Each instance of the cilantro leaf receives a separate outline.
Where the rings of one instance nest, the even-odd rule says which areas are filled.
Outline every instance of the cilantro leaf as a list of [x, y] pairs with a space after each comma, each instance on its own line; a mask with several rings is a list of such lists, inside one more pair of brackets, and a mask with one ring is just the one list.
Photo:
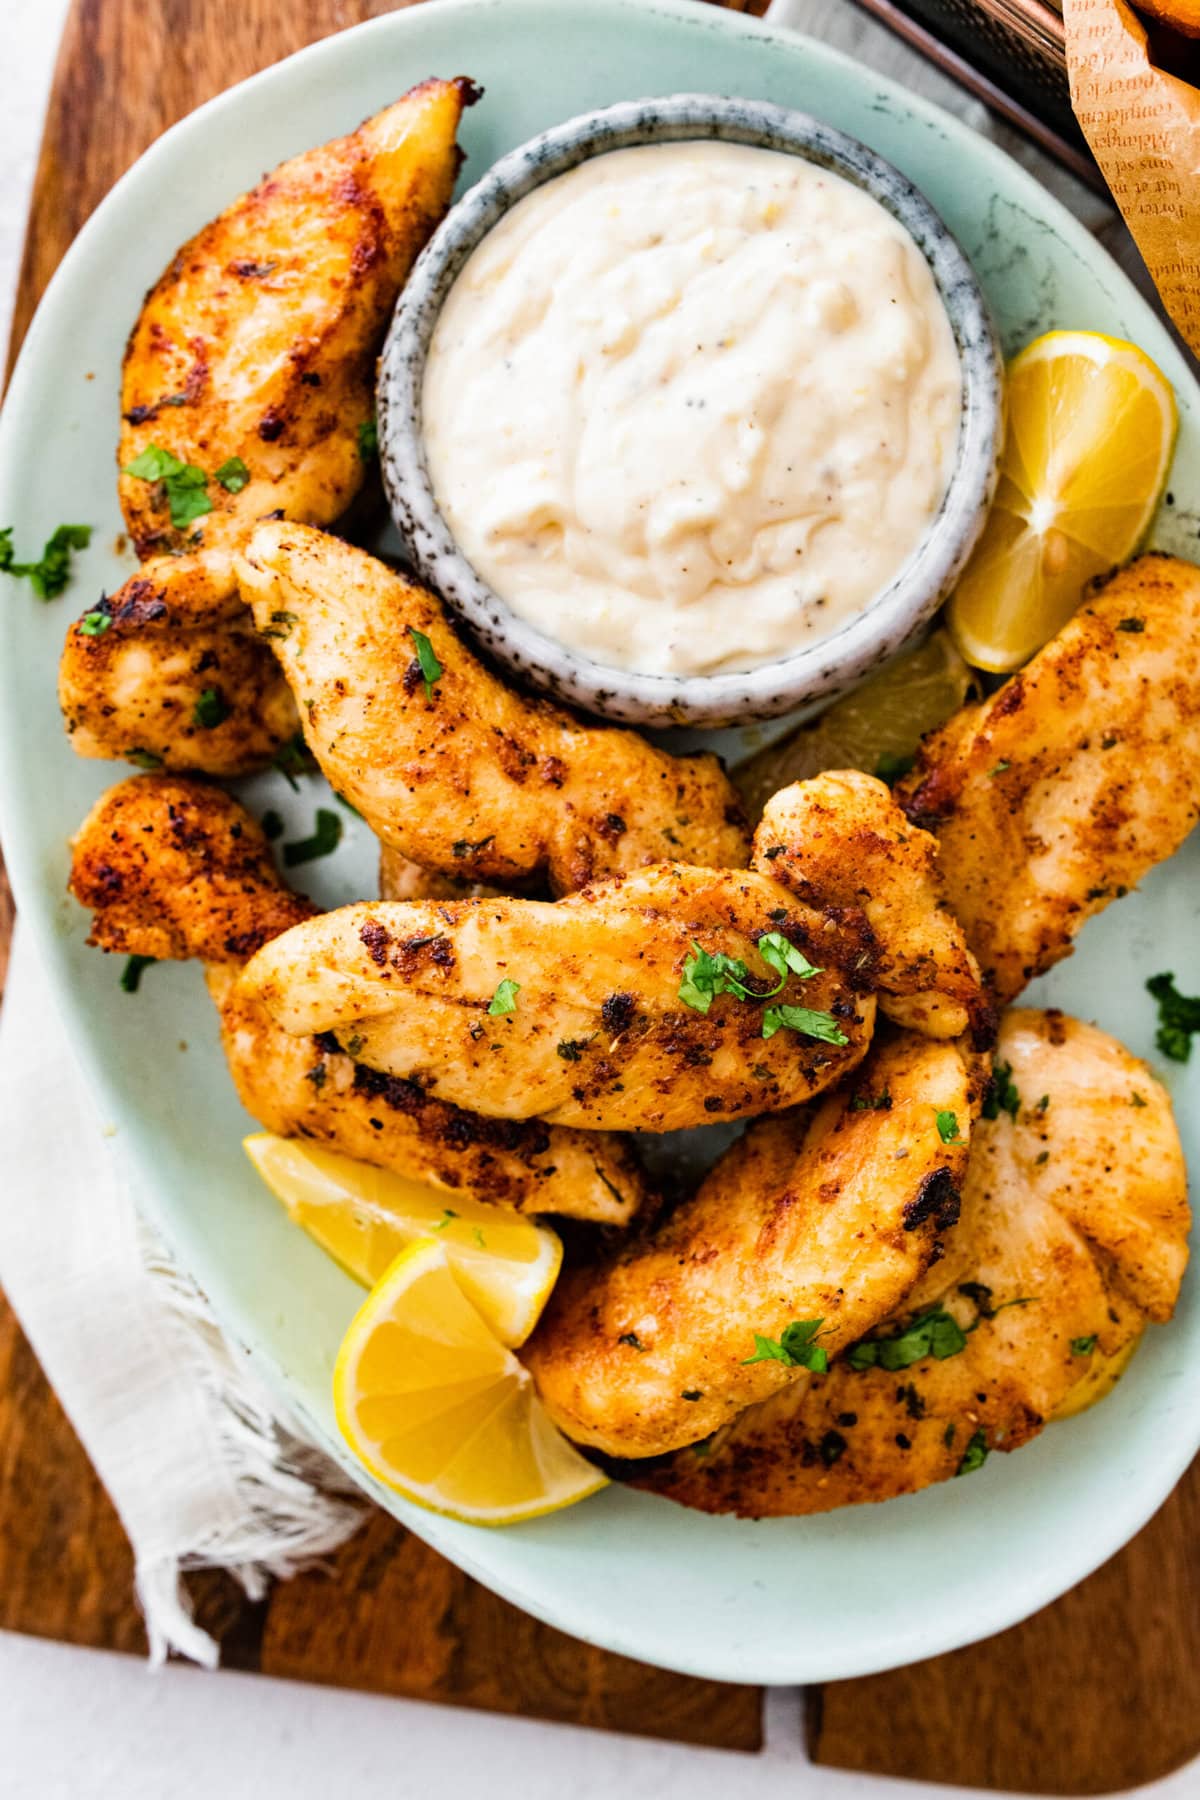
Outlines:
[[215, 472], [214, 479], [231, 494], [237, 495], [249, 484], [251, 477], [246, 463], [238, 456], [229, 457]]
[[375, 459], [378, 453], [378, 433], [376, 420], [372, 418], [360, 423], [357, 429], [357, 446], [359, 457], [363, 464], [368, 464]]
[[952, 1110], [939, 1110], [936, 1115], [936, 1124], [940, 1139], [945, 1145], [958, 1145], [964, 1142], [960, 1135], [956, 1113]]
[[[721, 952], [709, 953], [696, 940], [692, 941], [694, 956], [686, 960], [678, 996], [687, 1006], [704, 1014], [709, 1011], [713, 998], [727, 992], [746, 1002], [762, 1002], [780, 994], [792, 972], [805, 981], [823, 971], [810, 963], [801, 950], [778, 932], [766, 932], [758, 941], [756, 946], [764, 961], [780, 978], [775, 986], [760, 993], [750, 986], [750, 971], [744, 961]], [[764, 1029], [764, 1037], [774, 1034]]]
[[111, 627], [112, 619], [111, 613], [97, 609], [85, 613], [78, 622], [76, 628], [79, 635], [88, 636], [100, 636]]
[[138, 991], [143, 971], [158, 959], [142, 955], [130, 955], [126, 962], [121, 976], [119, 985], [125, 993], [133, 994]]
[[851, 1369], [859, 1372], [875, 1366], [891, 1372], [901, 1370], [930, 1356], [937, 1360], [944, 1360], [965, 1350], [967, 1343], [967, 1334], [953, 1317], [941, 1307], [933, 1307], [915, 1317], [906, 1328], [889, 1336], [867, 1338], [850, 1347], [846, 1353], [846, 1361]]
[[1179, 994], [1172, 973], [1162, 973], [1149, 979], [1145, 986], [1158, 1005], [1158, 1026], [1155, 1039], [1158, 1049], [1172, 1061], [1187, 1062], [1190, 1057], [1192, 1036], [1200, 1031], [1200, 998]]
[[285, 778], [293, 791], [299, 791], [299, 783], [296, 779], [296, 775], [311, 773], [315, 770], [315, 762], [301, 733], [297, 731], [276, 753], [271, 763]]
[[1071, 1352], [1073, 1356], [1089, 1356], [1094, 1351], [1097, 1341], [1097, 1335], [1093, 1334], [1088, 1336], [1078, 1337], [1071, 1340]]
[[763, 1013], [762, 1037], [769, 1040], [779, 1029], [786, 1028], [806, 1036], [839, 1046], [847, 1044], [849, 1039], [841, 1030], [831, 1013], [785, 1004], [777, 1007], [767, 1008]]
[[977, 1429], [969, 1441], [965, 1451], [955, 1472], [956, 1476], [962, 1476], [977, 1471], [986, 1462], [989, 1452], [986, 1432], [982, 1427]]
[[14, 578], [28, 578], [38, 599], [47, 600], [57, 597], [67, 586], [71, 575], [71, 559], [73, 551], [88, 548], [92, 532], [91, 526], [65, 524], [57, 527], [45, 543], [41, 558], [36, 562], [22, 563], [15, 560], [12, 541], [12, 527], [0, 529], [0, 572], [10, 573]]
[[214, 729], [224, 722], [230, 717], [232, 709], [221, 690], [217, 688], [205, 688], [199, 695], [194, 705], [193, 714], [193, 722], [197, 727], [207, 730]]
[[822, 973], [821, 969], [811, 964], [802, 951], [778, 932], [769, 932], [758, 940], [756, 947], [763, 960], [782, 977], [781, 987], [790, 971], [805, 980]]
[[516, 996], [520, 990], [520, 984], [506, 977], [498, 985], [487, 1009], [489, 1016], [502, 1016], [516, 1012]]
[[332, 853], [340, 842], [342, 834], [342, 822], [337, 814], [325, 808], [318, 808], [316, 814], [315, 831], [309, 838], [288, 843], [283, 846], [283, 859], [286, 867], [293, 867]]
[[755, 1347], [754, 1354], [744, 1360], [744, 1365], [767, 1361], [777, 1361], [791, 1367], [803, 1367], [815, 1373], [826, 1373], [828, 1368], [828, 1353], [814, 1341], [823, 1325], [823, 1319], [791, 1322], [783, 1331], [778, 1341], [754, 1332]]
[[1012, 1067], [1010, 1063], [997, 1062], [994, 1066], [982, 1107], [982, 1116], [989, 1120], [997, 1119], [1001, 1111], [1007, 1112], [1015, 1122], [1021, 1105], [1019, 1093], [1012, 1080]]
[[123, 467], [122, 473], [152, 483], [161, 483], [164, 498], [168, 506], [172, 525], [180, 530], [213, 510], [207, 492], [208, 477], [199, 466], [185, 463], [168, 450], [156, 445], [150, 445], [129, 464]]
[[415, 628], [409, 627], [409, 633], [415, 646], [416, 656], [424, 683], [427, 701], [433, 699], [433, 686], [443, 674], [444, 670], [433, 649], [430, 638]]

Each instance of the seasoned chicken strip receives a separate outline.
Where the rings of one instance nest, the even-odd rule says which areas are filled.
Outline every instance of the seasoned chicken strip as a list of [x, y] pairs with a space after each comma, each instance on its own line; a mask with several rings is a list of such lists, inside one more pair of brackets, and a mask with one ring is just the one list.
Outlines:
[[[326, 525], [341, 515], [361, 488], [367, 463], [359, 433], [373, 418], [374, 356], [411, 263], [447, 207], [460, 160], [454, 135], [472, 84], [428, 80], [352, 133], [284, 163], [183, 246], [145, 300], [124, 356], [120, 469], [152, 450], [164, 451], [205, 478], [189, 497], [210, 508], [174, 525], [169, 482], [121, 473], [119, 499], [143, 568], [97, 610], [113, 625], [69, 629], [62, 657], [60, 695], [75, 749], [90, 757], [152, 756], [166, 766], [232, 775], [266, 762], [297, 728], [293, 705], [267, 644], [253, 636], [238, 597], [228, 553], [262, 516], [279, 512]], [[200, 706], [201, 715], [229, 714], [223, 725], [195, 728], [196, 705], [209, 690], [219, 697]]]
[[828, 772], [785, 788], [768, 802], [755, 835], [753, 865], [774, 878], [808, 904], [861, 908], [879, 946], [870, 968], [882, 1011], [897, 1022], [936, 1037], [958, 1037], [970, 1029], [980, 1042], [990, 1041], [995, 1021], [980, 984], [979, 971], [957, 920], [946, 910], [938, 883], [937, 840], [908, 822], [884, 782], [853, 770]]
[[[129, 760], [216, 775], [247, 773], [268, 763], [300, 729], [292, 694], [239, 596], [229, 556], [214, 552], [154, 559], [70, 628], [59, 664], [59, 700], [73, 748], [83, 756]], [[97, 631], [96, 618], [110, 621]]]
[[[839, 959], [854, 959], [858, 944], [842, 928], [759, 874], [661, 865], [550, 903], [518, 899], [362, 903], [311, 920], [266, 946], [243, 971], [242, 990], [294, 1034], [332, 1031], [360, 1060], [387, 1073], [418, 1080], [440, 1098], [498, 1117], [532, 1118], [605, 1130], [636, 1128], [658, 1132], [778, 1110], [820, 1093], [860, 1060], [869, 1044], [875, 1003], [839, 971]], [[743, 961], [757, 993], [719, 993], [703, 1011], [679, 992], [697, 948]], [[757, 952], [758, 941], [774, 931], [820, 968], [778, 976]], [[806, 1008], [805, 1029], [767, 1030], [766, 995], [774, 1006]]]
[[[360, 811], [384, 844], [423, 866], [461, 880], [511, 886], [544, 876], [553, 892], [565, 894], [594, 880], [675, 858], [714, 868], [745, 866], [750, 850], [737, 797], [713, 755], [671, 757], [628, 730], [589, 725], [545, 701], [520, 696], [484, 667], [453, 630], [439, 601], [365, 553], [313, 529], [275, 522], [260, 525], [237, 564], [239, 581], [261, 631], [268, 633], [300, 706], [302, 726], [310, 748], [333, 786]], [[433, 659], [422, 674], [422, 645]]]
[[[752, 1404], [793, 1385], [801, 1371], [779, 1360], [756, 1360], [758, 1336], [779, 1342], [792, 1322], [821, 1322], [815, 1342], [831, 1356], [886, 1317], [927, 1267], [943, 1231], [955, 1222], [972, 1123], [982, 1091], [982, 1064], [960, 1045], [905, 1034], [878, 1044], [856, 1078], [815, 1106], [757, 1124], [721, 1159], [696, 1194], [644, 1239], [598, 1265], [564, 1273], [522, 1358], [555, 1422], [573, 1439], [623, 1459], [655, 1456], [703, 1437]], [[944, 1142], [937, 1119], [951, 1111], [957, 1123], [953, 1141]]]
[[1067, 955], [1082, 924], [1177, 849], [1200, 816], [1200, 569], [1170, 556], [1142, 556], [1091, 593], [1072, 621], [986, 704], [966, 708], [923, 744], [916, 769], [895, 790], [911, 821], [937, 833], [945, 894], [998, 998], [1011, 999], [1030, 980]]
[[281, 884], [261, 828], [245, 810], [217, 787], [162, 775], [128, 779], [102, 796], [75, 838], [70, 889], [94, 914], [91, 941], [108, 950], [163, 959], [201, 958], [220, 1015], [223, 1045], [243, 1105], [266, 1127], [283, 1135], [300, 1135], [360, 1159], [481, 1200], [612, 1224], [626, 1223], [646, 1198], [647, 1183], [625, 1140], [541, 1125], [498, 1121], [440, 1102], [415, 1083], [385, 1076], [356, 1062], [325, 1037], [291, 1037], [236, 988], [237, 970], [246, 956], [286, 927], [313, 914], [313, 904]]
[[[1187, 1260], [1188, 1210], [1185, 1167], [1168, 1095], [1146, 1067], [1107, 1034], [1058, 1013], [1017, 1010], [1003, 1016], [997, 1055], [1003, 1111], [975, 1126], [959, 1221], [946, 1251], [865, 1348], [875, 1365], [856, 1370], [844, 1356], [823, 1376], [804, 1376], [777, 1396], [747, 1411], [713, 1441], [637, 1478], [639, 1484], [698, 1508], [754, 1516], [802, 1514], [909, 1493], [976, 1467], [989, 1449], [1018, 1449], [1045, 1426], [1108, 1391], [1148, 1323], [1170, 1318]], [[964, 1335], [941, 1339], [942, 1356], [904, 1360], [916, 1349], [911, 1322], [935, 1310], [956, 1320]]]

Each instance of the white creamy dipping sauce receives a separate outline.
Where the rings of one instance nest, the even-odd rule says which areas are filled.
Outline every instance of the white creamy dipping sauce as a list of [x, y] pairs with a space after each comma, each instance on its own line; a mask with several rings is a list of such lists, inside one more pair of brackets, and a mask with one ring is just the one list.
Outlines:
[[707, 140], [643, 146], [601, 154], [532, 191], [478, 244], [451, 289], [432, 335], [423, 388], [423, 427], [430, 478], [446, 522], [477, 573], [527, 622], [600, 663], [647, 673], [690, 675], [751, 668], [829, 635], [880, 594], [916, 549], [946, 492], [956, 448], [963, 389], [952, 329], [926, 260], [907, 231], [877, 201], [842, 178], [788, 153]]

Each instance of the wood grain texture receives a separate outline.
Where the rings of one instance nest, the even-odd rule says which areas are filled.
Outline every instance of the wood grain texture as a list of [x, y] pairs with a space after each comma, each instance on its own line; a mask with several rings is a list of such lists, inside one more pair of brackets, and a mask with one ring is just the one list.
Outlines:
[[[1030, 1621], [982, 1645], [892, 1674], [815, 1690], [809, 1697], [809, 1743], [817, 1761], [858, 1770], [1044, 1793], [1101, 1793], [1146, 1782], [1200, 1751], [1200, 1470], [1195, 1467], [1171, 1501], [1134, 1543], [1089, 1581]], [[230, 1579], [217, 1575], [192, 1578], [199, 1617], [221, 1640], [227, 1666], [745, 1749], [760, 1742], [758, 1690], [683, 1680], [592, 1650], [531, 1620], [473, 1583], [381, 1513], [321, 1571], [301, 1576], [252, 1607]], [[203, 100], [303, 44], [394, 8], [384, 0], [162, 0], [150, 9], [133, 0], [74, 0], [61, 48], [39, 165], [16, 305], [13, 345], [18, 345], [42, 290], [75, 233], [122, 171], [163, 129]], [[132, 1595], [132, 1558], [120, 1523], [7, 1307], [0, 1298], [0, 1628], [140, 1653], [146, 1641]], [[11, 899], [0, 871], [0, 983], [11, 926]], [[748, 0], [736, 9], [762, 13], [766, 0]]]

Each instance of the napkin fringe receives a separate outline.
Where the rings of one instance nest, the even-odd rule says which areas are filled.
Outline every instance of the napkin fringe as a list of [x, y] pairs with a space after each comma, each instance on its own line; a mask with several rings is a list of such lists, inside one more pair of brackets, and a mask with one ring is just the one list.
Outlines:
[[253, 1372], [248, 1357], [221, 1334], [204, 1295], [154, 1231], [139, 1218], [139, 1248], [156, 1297], [170, 1323], [181, 1363], [185, 1363], [213, 1434], [219, 1466], [236, 1502], [215, 1519], [211, 1507], [198, 1505], [194, 1537], [172, 1553], [138, 1560], [136, 1591], [145, 1617], [152, 1665], [159, 1666], [171, 1652], [214, 1669], [219, 1662], [219, 1645], [195, 1622], [191, 1597], [183, 1580], [184, 1571], [220, 1567], [234, 1575], [252, 1602], [263, 1599], [271, 1578], [282, 1580], [317, 1564], [350, 1537], [368, 1510], [335, 1462], [301, 1436], [300, 1430]]

